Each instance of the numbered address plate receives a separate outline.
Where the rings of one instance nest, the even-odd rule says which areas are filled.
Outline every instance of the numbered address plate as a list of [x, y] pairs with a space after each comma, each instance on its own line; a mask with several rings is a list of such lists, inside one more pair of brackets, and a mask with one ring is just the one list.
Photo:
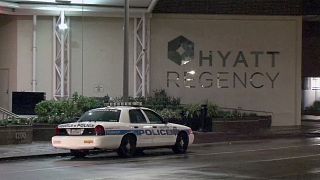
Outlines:
[[70, 135], [82, 135], [82, 134], [84, 130], [85, 129], [67, 129], [67, 133]]

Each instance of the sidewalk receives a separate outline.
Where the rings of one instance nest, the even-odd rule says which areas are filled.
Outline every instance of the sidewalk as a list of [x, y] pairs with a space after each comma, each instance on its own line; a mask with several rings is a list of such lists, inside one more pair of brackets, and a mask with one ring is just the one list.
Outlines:
[[[246, 140], [254, 139], [277, 138], [300, 137], [320, 137], [320, 121], [303, 121], [301, 126], [279, 127], [273, 127], [269, 130], [261, 131], [257, 133], [249, 134], [224, 133], [218, 132], [194, 132], [195, 136], [195, 144], [204, 143], [212, 143], [216, 142]], [[23, 159], [35, 157], [40, 157], [61, 156], [70, 154], [68, 150], [64, 150], [56, 149], [51, 146], [51, 142], [33, 142], [32, 144], [10, 145], [0, 145], [0, 161], [16, 159]]]
[[20, 159], [34, 157], [43, 157], [63, 155], [65, 155], [70, 152], [69, 151], [56, 149], [52, 147], [51, 142], [33, 142], [32, 144], [28, 144], [10, 145], [0, 145], [0, 161], [5, 160]]

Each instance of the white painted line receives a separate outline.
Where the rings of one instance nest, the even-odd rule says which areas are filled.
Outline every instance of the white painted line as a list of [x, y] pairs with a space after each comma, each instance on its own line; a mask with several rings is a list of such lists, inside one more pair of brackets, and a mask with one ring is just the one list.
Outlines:
[[228, 154], [240, 153], [253, 152], [261, 151], [276, 150], [284, 149], [297, 148], [304, 147], [309, 146], [307, 147], [314, 146], [319, 146], [319, 144], [314, 144], [316, 145], [312, 145], [296, 146], [290, 146], [282, 147], [272, 148], [256, 149], [249, 150], [237, 151], [222, 152], [212, 153], [196, 154], [191, 154], [194, 155], [205, 156], [209, 155], [213, 155]]
[[320, 156], [320, 154], [315, 154], [311, 155], [299, 156], [289, 157], [281, 158], [269, 159], [265, 160], [249, 161], [245, 163], [254, 163], [265, 162], [280, 161], [286, 160], [297, 159], [305, 158], [314, 157]]
[[33, 169], [25, 170], [8, 172], [3, 172], [6, 174], [13, 174], [18, 173], [29, 172], [33, 172], [47, 170], [62, 169], [73, 167], [80, 167], [78, 166], [74, 165], [76, 166], [68, 166], [52, 167], [45, 168]]

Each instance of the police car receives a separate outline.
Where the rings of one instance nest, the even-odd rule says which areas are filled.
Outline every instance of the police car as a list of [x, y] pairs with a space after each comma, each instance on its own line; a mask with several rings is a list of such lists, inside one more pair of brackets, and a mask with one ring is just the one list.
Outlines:
[[87, 155], [90, 150], [116, 150], [119, 156], [126, 157], [132, 157], [137, 153], [149, 148], [166, 147], [172, 148], [173, 152], [180, 154], [186, 153], [189, 144], [192, 144], [194, 139], [194, 135], [190, 127], [166, 122], [163, 118], [151, 109], [140, 107], [106, 107], [90, 110], [85, 113], [77, 122], [59, 125], [56, 129], [56, 135], [52, 139], [52, 144], [55, 148], [68, 149], [70, 150], [72, 155], [78, 157], [83, 157]]

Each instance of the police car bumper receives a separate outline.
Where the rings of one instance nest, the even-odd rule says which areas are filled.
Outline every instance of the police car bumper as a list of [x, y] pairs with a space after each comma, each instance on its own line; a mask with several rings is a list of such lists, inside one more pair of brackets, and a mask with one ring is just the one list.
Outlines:
[[189, 134], [189, 144], [193, 144], [194, 140], [194, 134], [192, 133], [193, 134]]
[[52, 143], [53, 147], [63, 149], [82, 150], [87, 149], [85, 150], [102, 149], [115, 149], [119, 147], [119, 143], [117, 143], [121, 141], [120, 136], [118, 140], [116, 137], [100, 136], [56, 136], [52, 137]]

